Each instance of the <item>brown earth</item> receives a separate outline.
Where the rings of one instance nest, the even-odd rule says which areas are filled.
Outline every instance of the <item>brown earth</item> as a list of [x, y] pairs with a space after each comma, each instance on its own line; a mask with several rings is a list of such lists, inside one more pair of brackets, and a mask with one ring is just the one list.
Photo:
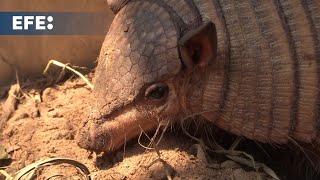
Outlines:
[[[125, 150], [121, 149], [112, 154], [102, 155], [96, 155], [78, 147], [75, 140], [77, 129], [88, 110], [88, 100], [92, 92], [81, 79], [72, 79], [60, 84], [50, 85], [47, 79], [39, 79], [35, 81], [24, 81], [21, 85], [24, 96], [19, 99], [17, 108], [5, 125], [0, 137], [0, 146], [5, 147], [7, 151], [12, 155], [12, 162], [7, 164], [5, 171], [12, 175], [20, 169], [30, 164], [39, 160], [51, 157], [61, 157], [74, 159], [84, 164], [90, 169], [92, 179], [166, 179], [168, 174], [174, 179], [200, 179], [243, 180], [258, 179], [258, 175], [263, 179], [273, 179], [262, 172], [257, 173], [254, 169], [239, 165], [229, 160], [225, 157], [215, 158], [219, 156], [211, 155], [211, 160], [207, 164], [204, 159], [199, 159], [190, 149], [196, 143], [180, 132], [167, 132], [157, 148], [160, 152], [162, 161], [155, 161], [158, 157], [155, 150], [146, 150], [142, 147], [134, 140], [125, 146]], [[75, 168], [69, 165], [64, 165], [50, 166], [37, 170], [37, 179], [64, 179], [81, 179], [81, 173]], [[0, 93], [1, 103], [3, 105], [6, 99], [6, 93], [9, 88], [3, 88]], [[0, 109], [0, 118], [5, 113], [4, 109]], [[142, 144], [147, 144], [147, 140], [142, 140]], [[54, 176], [61, 173], [64, 177]], [[5, 165], [0, 162], [0, 167]]]

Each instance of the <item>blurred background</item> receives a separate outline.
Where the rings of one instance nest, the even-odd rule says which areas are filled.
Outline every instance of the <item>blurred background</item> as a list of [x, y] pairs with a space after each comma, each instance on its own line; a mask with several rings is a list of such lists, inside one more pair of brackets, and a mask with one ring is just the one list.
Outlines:
[[[34, 77], [41, 76], [43, 71], [49, 60], [54, 59], [64, 63], [71, 63], [72, 65], [85, 66], [91, 68], [95, 66], [95, 62], [98, 56], [103, 40], [114, 17], [113, 13], [109, 8], [105, 0], [26, 0], [0, 0], [0, 12], [92, 12], [103, 13], [105, 28], [105, 34], [93, 35], [24, 35], [0, 36], [0, 86], [10, 83], [15, 81], [15, 71], [16, 69], [21, 77]], [[98, 28], [93, 25], [91, 28]]]

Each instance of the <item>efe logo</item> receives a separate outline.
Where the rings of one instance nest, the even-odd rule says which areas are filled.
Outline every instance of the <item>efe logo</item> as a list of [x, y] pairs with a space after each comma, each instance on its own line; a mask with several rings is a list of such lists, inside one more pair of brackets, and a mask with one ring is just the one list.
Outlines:
[[52, 25], [53, 20], [53, 16], [12, 16], [12, 29], [15, 30], [29, 30], [29, 28], [35, 28], [35, 30], [52, 30], [53, 28], [53, 23]]

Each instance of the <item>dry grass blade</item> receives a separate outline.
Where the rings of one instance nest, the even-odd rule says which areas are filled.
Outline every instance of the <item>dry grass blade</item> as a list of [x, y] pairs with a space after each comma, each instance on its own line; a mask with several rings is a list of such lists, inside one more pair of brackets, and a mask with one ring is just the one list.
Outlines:
[[14, 178], [12, 176], [5, 171], [4, 170], [0, 170], [0, 174], [4, 175], [6, 178], [6, 180], [11, 180]]
[[[1, 146], [0, 147], [0, 161], [2, 160], [6, 160], [12, 158], [9, 156], [11, 155], [7, 153], [5, 148]], [[13, 177], [5, 171], [1, 169], [0, 170], [0, 175], [2, 174], [5, 178], [6, 176], [6, 180], [12, 180]], [[1, 167], [1, 161], [0, 163], [0, 169]]]
[[0, 147], [0, 160], [6, 160], [11, 158], [9, 154], [7, 153], [5, 148], [1, 146]]
[[[171, 167], [166, 161], [161, 158], [161, 154], [159, 150], [158, 151], [158, 146], [169, 124], [169, 122], [168, 122], [160, 135], [158, 142], [155, 142], [156, 138], [160, 132], [159, 132], [162, 125], [160, 122], [157, 128], [157, 129], [152, 138], [150, 138], [146, 132], [142, 129], [140, 125], [139, 126], [141, 130], [138, 140], [138, 144], [142, 147], [147, 150], [154, 150], [156, 153], [158, 157], [150, 163], [147, 167], [148, 168], [149, 168], [153, 165], [159, 162], [164, 166], [165, 173], [168, 180], [172, 180], [172, 175], [171, 177], [172, 171], [170, 173], [170, 167]], [[141, 142], [141, 138], [142, 134], [143, 134], [148, 138], [150, 142], [148, 146], [144, 146]]]
[[264, 164], [259, 162], [256, 162], [253, 157], [252, 155], [245, 153], [247, 152], [232, 150], [227, 150], [223, 149], [225, 150], [217, 150], [213, 151], [213, 152], [226, 155], [228, 158], [240, 164], [245, 165], [249, 167], [253, 168], [257, 170], [261, 168], [269, 175], [273, 178], [277, 180], [281, 180], [280, 179], [273, 170]]
[[94, 86], [92, 85], [90, 81], [86, 78], [79, 72], [70, 67], [68, 64], [64, 64], [56, 60], [50, 60], [47, 65], [44, 71], [43, 72], [44, 75], [46, 75], [49, 68], [51, 64], [53, 64], [57, 66], [64, 68], [62, 69], [67, 69], [71, 71], [76, 74], [83, 79], [86, 84], [87, 84], [92, 90]]
[[49, 158], [51, 159], [41, 160], [39, 161], [29, 165], [22, 169], [18, 171], [12, 180], [27, 179], [33, 177], [37, 169], [41, 167], [49, 166], [61, 164], [69, 164], [78, 168], [82, 171], [84, 175], [86, 180], [91, 180], [90, 176], [90, 172], [88, 168], [83, 164], [77, 161], [71, 159], [65, 158]]
[[[181, 121], [181, 127], [184, 133], [191, 138], [199, 143], [199, 145], [203, 147], [203, 149], [216, 153], [223, 154], [230, 159], [240, 164], [253, 168], [257, 170], [261, 168], [269, 175], [273, 178], [277, 180], [281, 180], [280, 179], [273, 170], [264, 164], [259, 162], [255, 162], [253, 156], [242, 151], [238, 151], [234, 150], [238, 145], [242, 139], [242, 137], [238, 137], [229, 150], [224, 149], [224, 148], [215, 141], [214, 140], [212, 145], [210, 146], [214, 148], [208, 148], [210, 147], [206, 146], [202, 140], [195, 137], [188, 133], [183, 124], [185, 119], [194, 117], [194, 116], [202, 114], [203, 112], [202, 113], [198, 113], [193, 115], [188, 116]], [[258, 174], [256, 178], [261, 179], [260, 175]]]

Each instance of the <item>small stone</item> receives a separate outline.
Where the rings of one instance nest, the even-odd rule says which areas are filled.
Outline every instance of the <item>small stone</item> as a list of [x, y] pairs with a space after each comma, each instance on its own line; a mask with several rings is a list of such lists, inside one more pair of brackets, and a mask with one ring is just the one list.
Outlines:
[[10, 153], [21, 149], [21, 146], [17, 145], [12, 145], [14, 146], [10, 146], [7, 148], [7, 152]]
[[40, 117], [40, 112], [37, 108], [33, 108], [30, 113], [29, 115], [31, 118], [35, 118]]
[[49, 153], [56, 153], [58, 151], [54, 148], [56, 147], [53, 147], [49, 149], [48, 152]]
[[59, 118], [63, 117], [63, 113], [62, 115], [59, 111], [50, 111], [49, 113], [48, 111], [48, 115], [47, 113], [48, 117], [55, 118]]
[[251, 179], [252, 174], [251, 176], [251, 174], [247, 172], [242, 169], [235, 169], [231, 172], [233, 172], [233, 179], [236, 180], [244, 180]]
[[[176, 172], [173, 167], [164, 161], [156, 163], [149, 168], [150, 173], [151, 173], [150, 177], [153, 179], [167, 179], [167, 176], [175, 177], [173, 176], [177, 173]], [[166, 173], [167, 171], [168, 173], [168, 174]]]
[[231, 169], [236, 168], [240, 168], [241, 166], [235, 162], [231, 160], [227, 160], [222, 163], [221, 164], [221, 168], [225, 169], [226, 168], [233, 168]]
[[37, 105], [39, 103], [42, 102], [41, 97], [39, 93], [38, 93], [34, 96], [34, 100]]
[[17, 133], [18, 130], [14, 128], [7, 128], [9, 129], [5, 129], [3, 132], [4, 135], [10, 138], [11, 137], [16, 133]]
[[42, 95], [42, 99], [44, 103], [45, 102], [53, 100], [55, 97], [53, 96], [54, 92], [58, 91], [57, 90], [52, 88], [47, 88], [43, 91]]
[[73, 140], [75, 136], [75, 131], [71, 131], [61, 130], [61, 131], [54, 134], [52, 134], [51, 139], [54, 140], [59, 140], [64, 139], [69, 140]]

